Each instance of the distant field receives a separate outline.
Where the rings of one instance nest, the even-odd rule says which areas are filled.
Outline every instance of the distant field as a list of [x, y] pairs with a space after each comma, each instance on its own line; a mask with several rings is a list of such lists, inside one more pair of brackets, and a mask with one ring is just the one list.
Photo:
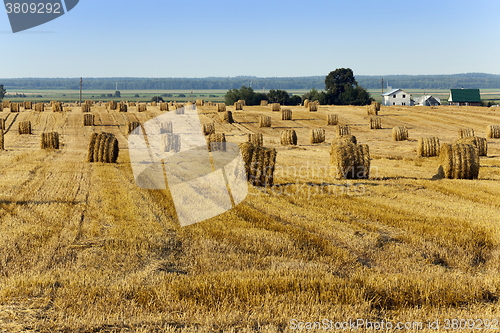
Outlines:
[[[193, 101], [197, 99], [203, 99], [207, 101], [218, 102], [224, 102], [225, 95], [228, 90], [195, 90], [191, 96], [191, 90], [120, 90], [121, 94], [120, 98], [113, 96], [108, 96], [109, 94], [113, 95], [116, 91], [104, 90], [84, 90], [82, 96], [82, 100], [105, 101], [114, 100], [139, 101], [145, 102], [150, 101], [153, 97], [160, 96], [166, 101], [176, 101], [180, 102]], [[67, 90], [17, 90], [15, 91], [8, 91], [8, 95], [3, 99], [17, 102], [27, 100], [39, 102], [43, 101], [46, 102], [53, 100], [68, 102], [74, 102], [79, 100], [79, 92]], [[440, 98], [443, 104], [446, 104], [449, 96], [449, 90], [433, 90], [411, 89], [405, 89], [414, 99], [426, 94], [430, 94]], [[481, 98], [485, 103], [500, 104], [500, 89], [481, 89]], [[381, 89], [369, 89], [368, 91], [375, 100], [381, 102]], [[288, 92], [297, 95], [302, 95], [310, 90], [288, 90]], [[16, 93], [25, 94], [27, 97], [16, 97], [12, 95]]]

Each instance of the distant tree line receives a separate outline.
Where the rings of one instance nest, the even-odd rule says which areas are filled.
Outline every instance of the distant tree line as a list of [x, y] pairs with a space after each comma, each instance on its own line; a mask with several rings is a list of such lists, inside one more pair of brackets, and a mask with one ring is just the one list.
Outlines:
[[[279, 77], [263, 78], [248, 76], [237, 77], [181, 78], [83, 78], [83, 88], [87, 90], [106, 90], [115, 91], [117, 82], [121, 90], [215, 90], [238, 89], [243, 86], [250, 87], [256, 91], [261, 90], [309, 90], [313, 88], [320, 90], [326, 90], [324, 76], [296, 77], [277, 78]], [[394, 88], [411, 89], [435, 89], [466, 88], [493, 89], [500, 88], [500, 75], [476, 73], [468, 74], [442, 75], [416, 75], [356, 76], [357, 83], [367, 89], [381, 89], [381, 79], [384, 78], [384, 89], [386, 89], [387, 83]], [[36, 90], [61, 89], [79, 90], [79, 78], [12, 78], [10, 79], [0, 79], [1, 83], [9, 90], [24, 89]]]

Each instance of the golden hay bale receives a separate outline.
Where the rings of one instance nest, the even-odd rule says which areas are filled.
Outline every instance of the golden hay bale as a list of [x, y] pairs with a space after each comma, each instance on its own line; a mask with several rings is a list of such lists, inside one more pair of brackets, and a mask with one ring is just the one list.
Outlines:
[[249, 134], [251, 133], [247, 134], [247, 138], [246, 142], [247, 142], [251, 143], [255, 145], [262, 146], [263, 144], [263, 136], [261, 133], [253, 134]]
[[169, 111], [169, 108], [167, 103], [160, 103], [160, 111]]
[[118, 141], [114, 135], [110, 133], [92, 133], [88, 147], [87, 162], [115, 163], [116, 163], [119, 154], [119, 150]]
[[204, 135], [215, 134], [215, 127], [214, 123], [204, 123], [203, 125], [202, 123], [202, 127], [203, 133]]
[[30, 101], [25, 101], [23, 104], [24, 109], [27, 110], [31, 110], [32, 108], [32, 102]]
[[479, 156], [477, 148], [472, 145], [459, 143], [448, 144], [442, 144], [439, 157], [440, 161], [440, 165], [438, 171], [438, 175], [444, 178], [455, 179], [477, 179], [479, 174], [480, 164]]
[[259, 127], [271, 127], [271, 117], [267, 116], [260, 116], [259, 119]]
[[424, 137], [418, 139], [417, 156], [420, 157], [427, 157], [438, 156], [440, 152], [440, 145], [439, 138], [435, 137]]
[[330, 153], [331, 157], [330, 159], [331, 165], [335, 169], [337, 179], [368, 179], [370, 171], [370, 157], [369, 148], [367, 144], [358, 145], [351, 142], [339, 142], [334, 145], [332, 144]]
[[487, 128], [487, 138], [500, 138], [500, 125], [488, 125]]
[[310, 136], [310, 143], [313, 144], [317, 143], [321, 143], [325, 141], [325, 130], [323, 129], [311, 129]]
[[85, 100], [84, 104], [87, 105], [92, 106], [94, 104], [92, 100]]
[[48, 132], [46, 133], [41, 133], [40, 137], [41, 149], [59, 149], [59, 134], [56, 132]]
[[[371, 105], [367, 105], [366, 107], [367, 111], [367, 115], [378, 115], [378, 113], [379, 109], [377, 109], [377, 105], [372, 103]], [[375, 103], [377, 103], [376, 101]]]
[[189, 106], [195, 104], [191, 101], [188, 101], [186, 104], [186, 106]]
[[116, 110], [117, 108], [117, 102], [113, 101], [109, 101], [107, 107], [110, 110]]
[[327, 117], [327, 126], [336, 125], [338, 125], [338, 115], [336, 114], [328, 114]]
[[308, 108], [310, 102], [309, 99], [305, 99], [304, 102], [304, 107]]
[[195, 106], [203, 106], [204, 104], [204, 100], [202, 99], [197, 99], [195, 104], [197, 105]]
[[288, 109], [282, 109], [281, 112], [281, 119], [284, 120], [292, 120], [292, 110]]
[[235, 102], [234, 105], [235, 110], [243, 110], [243, 104], [239, 102]]
[[217, 103], [217, 112], [224, 112], [226, 111], [226, 107], [225, 103]]
[[10, 106], [11, 102], [9, 101], [3, 101], [2, 105], [3, 103], [3, 108], [10, 108]]
[[320, 104], [319, 100], [314, 100], [316, 101], [312, 102], [318, 106], [320, 105]]
[[31, 122], [29, 121], [22, 121], [18, 123], [18, 134], [22, 135], [25, 134], [30, 134], [32, 133], [31, 128]]
[[280, 132], [280, 140], [282, 145], [297, 145], [297, 136], [295, 130], [285, 130]]
[[44, 103], [37, 103], [35, 106], [35, 111], [38, 112], [44, 112]]
[[81, 109], [82, 112], [89, 112], [91, 111], [91, 107], [90, 105], [85, 103], [86, 104], [82, 104]]
[[94, 115], [90, 114], [84, 114], [83, 122], [83, 126], [94, 126]]
[[63, 112], [63, 106], [61, 102], [53, 102], [52, 105], [52, 112]]
[[117, 111], [122, 112], [127, 112], [128, 110], [127, 104], [123, 103], [118, 103], [117, 106]]
[[219, 115], [219, 118], [222, 123], [228, 123], [230, 124], [234, 122], [231, 111], [225, 111]]
[[167, 134], [162, 135], [162, 148], [164, 152], [179, 152], [181, 148], [181, 142], [180, 135], [171, 133], [167, 133]]
[[128, 125], [128, 134], [129, 134], [138, 127], [140, 126], [140, 123], [139, 122], [131, 121], [133, 122], [128, 122], [127, 127]]
[[456, 140], [454, 143], [470, 144], [477, 148], [479, 156], [487, 156], [487, 139], [485, 138], [473, 136], [471, 137], [466, 137]]
[[351, 133], [350, 128], [349, 129], [348, 125], [337, 125], [336, 130], [337, 137], [348, 135], [352, 134]]
[[242, 106], [246, 106], [246, 104], [245, 100], [238, 100], [237, 102], [241, 104]]
[[157, 106], [157, 102], [156, 101], [152, 101], [154, 102], [151, 102], [151, 106]]
[[137, 111], [139, 112], [143, 112], [147, 111], [147, 105], [145, 104], [137, 104]]
[[403, 141], [408, 139], [408, 131], [406, 127], [405, 126], [402, 126], [398, 127], [394, 127], [392, 130], [392, 137], [394, 141]]
[[458, 134], [459, 132], [459, 138], [468, 137], [470, 137], [475, 136], [474, 131], [472, 128], [467, 128], [463, 129], [459, 129]]
[[171, 121], [165, 121], [167, 122], [162, 122], [160, 125], [160, 132], [161, 134], [168, 133], [173, 133], [173, 125]]
[[308, 111], [311, 112], [316, 112], [318, 109], [318, 104], [317, 104], [313, 102], [314, 103], [309, 103], [308, 106]]
[[355, 136], [351, 135], [343, 135], [345, 136], [340, 136], [333, 139], [331, 144], [332, 146], [336, 144], [341, 143], [347, 142], [357, 144], [357, 140]]
[[271, 106], [271, 111], [280, 111], [280, 107], [281, 108], [279, 103], [272, 103]]
[[372, 116], [369, 120], [369, 125], [370, 129], [380, 129], [382, 128], [381, 123], [381, 119], [380, 117], [376, 117]]
[[13, 112], [18, 112], [20, 111], [20, 107], [19, 103], [11, 103], [10, 107], [10, 111]]
[[226, 151], [226, 143], [225, 134], [223, 133], [215, 133], [207, 136], [207, 142], [208, 150], [211, 151]]
[[274, 173], [277, 153], [275, 149], [267, 148], [247, 142], [246, 142], [239, 145], [241, 150], [242, 156], [245, 166], [248, 181], [254, 186], [273, 186], [274, 176], [273, 178]]
[[260, 105], [261, 106], [268, 106], [268, 101], [266, 100], [261, 100]]
[[135, 107], [136, 105], [136, 103], [134, 102], [129, 102], [128, 105], [130, 107]]

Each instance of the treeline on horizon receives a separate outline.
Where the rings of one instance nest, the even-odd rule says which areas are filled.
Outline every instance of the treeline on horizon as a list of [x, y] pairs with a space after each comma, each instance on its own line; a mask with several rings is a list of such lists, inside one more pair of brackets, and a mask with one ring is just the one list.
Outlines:
[[[180, 78], [83, 78], [83, 90], [106, 90], [115, 91], [117, 82], [119, 90], [217, 90], [238, 89], [244, 86], [251, 87], [256, 91], [265, 89], [267, 91], [271, 89], [308, 90], [315, 88], [319, 90], [325, 89], [325, 76], [299, 77], [275, 77], [267, 78], [244, 76], [236, 77]], [[394, 88], [409, 89], [439, 89], [462, 88], [495, 89], [500, 88], [500, 75], [477, 73], [441, 75], [417, 75], [355, 76], [359, 85], [366, 89], [380, 89], [382, 77], [384, 81], [384, 89], [389, 85]], [[64, 89], [79, 90], [80, 78], [15, 78], [11, 79], [0, 79], [0, 84], [3, 84], [8, 91], [19, 89], [28, 90], [66, 90]]]

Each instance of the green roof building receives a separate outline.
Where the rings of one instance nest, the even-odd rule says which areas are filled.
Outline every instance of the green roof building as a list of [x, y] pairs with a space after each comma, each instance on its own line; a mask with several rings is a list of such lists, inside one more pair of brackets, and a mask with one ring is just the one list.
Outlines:
[[461, 106], [480, 106], [481, 101], [480, 90], [478, 89], [450, 89], [450, 96], [448, 100], [450, 105]]

